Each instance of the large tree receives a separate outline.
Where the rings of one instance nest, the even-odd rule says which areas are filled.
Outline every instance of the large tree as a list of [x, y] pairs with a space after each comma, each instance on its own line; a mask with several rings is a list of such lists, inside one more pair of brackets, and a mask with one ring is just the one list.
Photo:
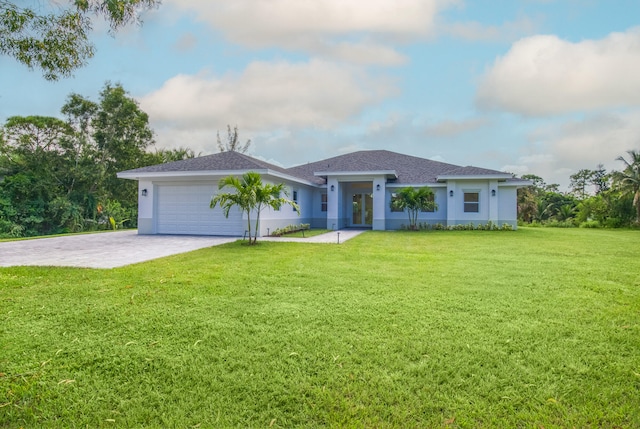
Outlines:
[[137, 183], [116, 179], [118, 171], [159, 163], [167, 159], [180, 159], [194, 155], [187, 149], [149, 153], [148, 148], [153, 145], [153, 134], [146, 115], [120, 85], [106, 84], [97, 103], [76, 94], [70, 95], [62, 109], [67, 121], [58, 118], [34, 116], [9, 118], [0, 131], [0, 235], [27, 236], [104, 227], [104, 220], [113, 217], [119, 225], [128, 219], [127, 226], [135, 226], [137, 207]]
[[136, 100], [129, 96], [121, 85], [107, 82], [100, 94], [99, 102], [95, 103], [77, 94], [70, 95], [62, 109], [68, 121], [76, 130], [76, 143], [85, 148], [87, 157], [93, 164], [91, 192], [97, 192], [100, 199], [107, 199], [102, 196], [108, 194], [109, 198], [117, 200], [127, 209], [133, 210], [137, 207], [136, 194], [136, 183], [128, 181], [124, 182], [116, 178], [116, 172], [156, 163], [158, 159], [151, 156], [147, 151], [154, 144], [152, 128], [150, 128], [148, 115], [140, 109]]
[[[298, 205], [286, 197], [286, 191], [283, 183], [277, 184], [263, 183], [260, 174], [256, 172], [247, 172], [240, 178], [233, 176], [229, 176], [219, 181], [219, 190], [228, 187], [232, 188], [232, 192], [219, 193], [213, 196], [210, 203], [210, 207], [214, 208], [219, 205], [222, 209], [225, 216], [228, 218], [230, 210], [237, 206], [241, 211], [247, 215], [247, 219], [249, 238], [249, 243], [254, 244], [257, 242], [260, 214], [262, 210], [268, 207], [279, 210], [281, 206], [286, 204], [291, 205], [299, 216], [300, 210]], [[254, 211], [256, 215], [254, 235], [252, 240], [251, 215]]]
[[53, 117], [31, 116], [27, 117], [10, 117], [6, 121], [0, 146], [0, 166], [5, 177], [0, 184], [0, 196], [4, 201], [3, 208], [0, 212], [0, 220], [4, 221], [0, 233], [14, 232], [10, 235], [33, 235], [40, 231], [48, 232], [58, 227], [55, 215], [50, 212], [49, 203], [59, 196], [69, 195], [73, 189], [73, 180], [65, 161], [70, 149], [70, 141], [72, 137], [72, 129], [63, 121]]
[[68, 0], [66, 6], [53, 1], [45, 2], [32, 0], [10, 1], [0, 0], [0, 54], [9, 56], [31, 69], [36, 68], [41, 69], [46, 80], [54, 80], [72, 75], [73, 71], [85, 65], [94, 54], [95, 48], [88, 38], [92, 28], [92, 15], [104, 18], [109, 24], [113, 33], [129, 23], [140, 23], [140, 12], [159, 5], [161, 0]]
[[434, 195], [431, 189], [427, 187], [418, 188], [406, 187], [401, 189], [391, 201], [391, 208], [401, 210], [407, 210], [409, 221], [409, 229], [417, 229], [417, 219], [419, 211], [432, 211], [437, 209], [437, 205], [434, 200]]
[[536, 218], [539, 211], [538, 209], [539, 197], [544, 193], [544, 189], [546, 185], [543, 179], [535, 174], [522, 175], [522, 179], [531, 181], [533, 183], [527, 187], [519, 188], [517, 191], [517, 205], [518, 219], [530, 223]]
[[580, 169], [577, 173], [570, 175], [570, 185], [571, 191], [579, 200], [583, 200], [589, 196], [589, 192], [587, 188], [593, 183], [595, 172], [589, 169]]
[[636, 222], [640, 222], [640, 151], [636, 150], [631, 150], [627, 152], [629, 156], [629, 161], [623, 156], [618, 157], [617, 160], [621, 161], [626, 165], [623, 171], [613, 173], [613, 178], [617, 188], [625, 195], [633, 195], [633, 204], [636, 210]]
[[595, 187], [595, 191], [596, 195], [598, 195], [609, 190], [610, 186], [610, 174], [608, 174], [606, 170], [602, 164], [598, 164], [597, 168], [593, 172], [592, 179], [591, 177], [591, 182]]

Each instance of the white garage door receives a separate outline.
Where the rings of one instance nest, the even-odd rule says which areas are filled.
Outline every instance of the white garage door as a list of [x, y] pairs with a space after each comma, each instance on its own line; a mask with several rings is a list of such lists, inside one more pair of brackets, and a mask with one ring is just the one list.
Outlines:
[[242, 236], [246, 226], [241, 213], [238, 209], [232, 208], [227, 219], [219, 206], [214, 209], [209, 208], [211, 198], [218, 186], [211, 185], [160, 185], [156, 187], [157, 204], [156, 208], [157, 222], [157, 233], [163, 234], [214, 235]]

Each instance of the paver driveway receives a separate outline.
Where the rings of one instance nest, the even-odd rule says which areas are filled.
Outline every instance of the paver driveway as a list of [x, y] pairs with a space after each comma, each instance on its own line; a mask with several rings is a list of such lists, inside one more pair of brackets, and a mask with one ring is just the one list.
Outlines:
[[239, 238], [228, 237], [190, 236], [138, 235], [136, 230], [44, 238], [0, 243], [0, 266], [34, 265], [45, 266], [64, 266], [98, 268], [113, 268], [162, 257], [235, 241]]
[[[159, 235], [138, 235], [136, 230], [56, 237], [40, 238], [31, 240], [0, 242], [0, 267], [27, 265], [36, 266], [62, 266], [96, 268], [113, 268], [235, 241], [240, 238], [235, 237]], [[315, 243], [342, 243], [360, 234], [364, 230], [341, 230], [307, 238], [263, 237], [258, 240], [267, 241], [289, 241]]]

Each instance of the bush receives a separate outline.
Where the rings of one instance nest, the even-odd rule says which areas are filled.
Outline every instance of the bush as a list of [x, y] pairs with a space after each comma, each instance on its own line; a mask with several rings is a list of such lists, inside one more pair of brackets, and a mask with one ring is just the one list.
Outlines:
[[273, 236], [277, 237], [288, 234], [310, 229], [310, 224], [301, 224], [297, 225], [293, 224], [294, 225], [288, 225], [282, 228], [275, 229], [270, 235]]
[[486, 231], [513, 231], [513, 226], [505, 222], [500, 226], [490, 221], [486, 224], [478, 224], [476, 225], [472, 223], [447, 226], [439, 223], [435, 224], [430, 224], [425, 222], [416, 224], [417, 229], [410, 229], [404, 223], [400, 227], [401, 230], [438, 230], [461, 231], [471, 231], [475, 230]]
[[17, 238], [23, 236], [24, 228], [21, 226], [8, 220], [0, 219], [0, 238]]
[[559, 220], [553, 220], [545, 223], [544, 224], [545, 227], [560, 228], [572, 228], [576, 226], [571, 220], [557, 221]]
[[583, 222], [580, 224], [580, 228], [599, 228], [601, 227], [600, 223], [596, 220], [590, 220]]
[[104, 204], [99, 204], [97, 209], [99, 214], [98, 223], [104, 229], [111, 229], [115, 230], [120, 228], [135, 227], [137, 222], [132, 222], [132, 216], [134, 215], [133, 210], [123, 207], [119, 201], [113, 200], [107, 200]]

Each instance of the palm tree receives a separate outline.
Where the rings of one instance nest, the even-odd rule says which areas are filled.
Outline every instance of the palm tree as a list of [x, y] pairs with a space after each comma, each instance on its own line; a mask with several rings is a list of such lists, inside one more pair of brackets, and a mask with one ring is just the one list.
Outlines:
[[556, 215], [559, 221], [570, 221], [575, 213], [575, 208], [573, 205], [569, 204], [565, 204], [561, 206], [560, 206], [557, 214]]
[[[228, 218], [229, 212], [232, 207], [238, 206], [242, 212], [247, 214], [249, 241], [250, 244], [256, 244], [259, 225], [260, 213], [264, 208], [269, 207], [278, 210], [282, 205], [287, 204], [292, 206], [299, 216], [300, 212], [299, 206], [296, 203], [281, 195], [287, 195], [283, 184], [264, 184], [259, 173], [253, 172], [246, 172], [241, 179], [234, 176], [229, 176], [223, 179], [219, 183], [219, 189], [229, 186], [233, 188], [235, 192], [225, 193], [220, 193], [213, 196], [209, 207], [214, 208], [219, 204], [223, 211], [224, 215]], [[251, 213], [256, 211], [256, 217], [253, 241], [252, 241], [251, 218]]]
[[624, 162], [626, 166], [622, 172], [614, 172], [613, 175], [614, 182], [623, 194], [624, 195], [633, 195], [633, 204], [636, 210], [636, 221], [640, 223], [640, 151], [636, 150], [631, 150], [627, 152], [630, 157], [629, 161], [622, 156], [618, 157], [617, 160]]
[[434, 200], [434, 195], [431, 189], [427, 187], [419, 188], [407, 187], [400, 190], [396, 196], [391, 200], [391, 208], [402, 210], [407, 209], [409, 218], [409, 229], [417, 229], [417, 217], [419, 211], [432, 211], [437, 209], [437, 205]]

